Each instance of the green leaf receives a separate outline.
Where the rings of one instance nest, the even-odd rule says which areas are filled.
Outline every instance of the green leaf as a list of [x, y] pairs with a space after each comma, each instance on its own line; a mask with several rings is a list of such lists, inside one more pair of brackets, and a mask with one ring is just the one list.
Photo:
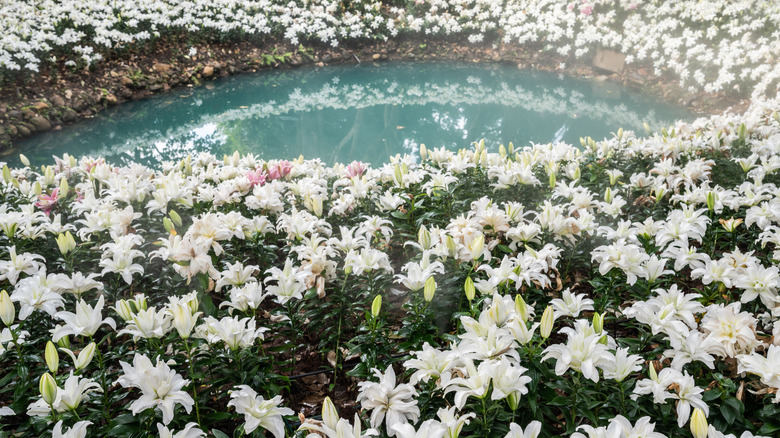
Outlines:
[[229, 436], [220, 430], [218, 429], [212, 429], [212, 433], [215, 437], [216, 438], [229, 438]]
[[726, 421], [730, 425], [732, 425], [736, 419], [741, 416], [744, 411], [744, 405], [740, 401], [735, 398], [728, 398], [720, 407], [720, 411]]

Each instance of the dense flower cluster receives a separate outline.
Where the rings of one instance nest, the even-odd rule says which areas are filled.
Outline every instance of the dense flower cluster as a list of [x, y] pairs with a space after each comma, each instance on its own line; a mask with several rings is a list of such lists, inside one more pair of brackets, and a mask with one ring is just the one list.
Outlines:
[[[747, 114], [708, 117], [644, 138], [623, 130], [605, 141], [584, 140], [582, 149], [560, 143], [487, 151], [483, 142], [457, 152], [421, 147], [420, 156], [397, 156], [377, 169], [358, 162], [328, 167], [318, 160], [270, 161], [236, 154], [218, 159], [206, 152], [153, 170], [136, 164], [118, 168], [101, 159], [64, 157], [40, 170], [2, 168], [0, 216], [0, 366], [7, 371], [0, 415], [17, 418], [15, 432], [28, 436], [52, 429], [54, 436], [125, 436], [141, 430], [162, 436], [199, 437], [219, 419], [251, 433], [261, 428], [278, 438], [295, 433], [283, 419], [294, 412], [282, 405], [304, 336], [316, 336], [337, 374], [352, 350], [364, 363], [350, 372], [362, 378], [357, 399], [364, 412], [351, 422], [340, 418], [332, 402], [326, 398], [321, 422], [305, 418], [298, 434], [329, 436], [457, 437], [463, 436], [678, 436], [686, 428], [716, 436], [767, 436], [780, 406], [780, 270], [780, 208], [778, 204], [780, 125], [776, 102], [756, 103]], [[381, 299], [403, 296], [403, 311], [386, 312]]]
[[512, 0], [420, 0], [388, 4], [377, 1], [338, 2], [330, 0], [284, 2], [268, 0], [238, 1], [233, 0], [141, 1], [122, 0], [98, 2], [79, 0], [55, 1], [6, 1], [0, 7], [0, 28], [6, 30], [0, 38], [0, 69], [38, 71], [42, 62], [59, 56], [69, 63], [99, 61], [105, 53], [175, 32], [192, 32], [228, 36], [235, 35], [276, 36], [297, 44], [301, 40], [315, 40], [337, 45], [340, 40], [367, 38], [389, 38], [400, 32], [421, 34], [466, 35], [471, 42], [491, 40], [496, 36], [508, 43], [538, 43], [565, 56], [583, 57], [599, 46], [615, 49], [627, 55], [627, 62], [649, 61], [658, 73], [672, 70], [686, 87], [713, 92], [736, 89], [761, 95], [776, 91], [780, 77], [780, 67], [775, 56], [780, 50], [780, 6], [772, 1], [690, 0], [670, 2], [621, 0]]

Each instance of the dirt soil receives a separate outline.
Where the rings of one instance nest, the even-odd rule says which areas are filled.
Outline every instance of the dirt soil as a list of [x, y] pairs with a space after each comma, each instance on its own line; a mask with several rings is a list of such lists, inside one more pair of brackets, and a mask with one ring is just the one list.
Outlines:
[[737, 113], [748, 107], [748, 101], [744, 96], [722, 93], [691, 93], [681, 88], [672, 74], [655, 75], [652, 67], [628, 64], [619, 73], [594, 67], [593, 59], [577, 60], [572, 57], [563, 57], [534, 45], [473, 44], [453, 38], [443, 39], [397, 38], [390, 41], [360, 41], [348, 43], [336, 48], [321, 45], [293, 46], [289, 44], [270, 42], [204, 43], [195, 47], [196, 54], [189, 56], [190, 46], [183, 38], [157, 42], [153, 47], [139, 48], [108, 57], [96, 66], [75, 71], [61, 63], [44, 69], [39, 74], [17, 77], [13, 83], [0, 84], [0, 156], [15, 153], [14, 141], [38, 132], [61, 129], [61, 125], [92, 117], [106, 107], [183, 87], [194, 87], [219, 77], [277, 68], [293, 68], [307, 64], [323, 65], [396, 60], [456, 60], [468, 62], [495, 62], [516, 65], [521, 69], [552, 71], [578, 77], [587, 77], [619, 83], [678, 104], [702, 115], [718, 113], [728, 109]]

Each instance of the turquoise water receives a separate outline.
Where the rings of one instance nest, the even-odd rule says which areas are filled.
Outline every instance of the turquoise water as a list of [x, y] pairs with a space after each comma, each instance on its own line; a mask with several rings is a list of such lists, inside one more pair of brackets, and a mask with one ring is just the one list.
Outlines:
[[177, 160], [206, 151], [216, 154], [252, 153], [261, 158], [320, 158], [328, 164], [358, 160], [378, 164], [399, 153], [416, 153], [421, 143], [431, 148], [443, 146], [452, 149], [468, 147], [472, 142], [484, 138], [488, 147], [496, 151], [499, 144], [513, 142], [516, 146], [561, 141], [578, 145], [580, 137], [604, 138], [621, 127], [644, 133], [643, 122], [657, 129], [679, 119], [693, 119], [692, 113], [606, 82], [570, 78], [550, 73], [518, 70], [515, 66], [491, 64], [438, 63], [388, 63], [270, 71], [224, 78], [192, 89], [179, 89], [141, 101], [126, 103], [100, 113], [95, 118], [26, 139], [14, 152], [25, 153], [35, 165], [52, 163], [52, 156], [64, 154], [102, 156], [119, 165], [134, 160], [157, 168], [162, 160]]

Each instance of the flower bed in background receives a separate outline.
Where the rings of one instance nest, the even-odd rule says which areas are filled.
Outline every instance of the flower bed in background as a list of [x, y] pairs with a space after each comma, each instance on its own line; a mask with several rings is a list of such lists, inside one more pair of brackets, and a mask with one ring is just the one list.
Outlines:
[[[20, 436], [138, 436], [198, 436], [285, 435], [437, 437], [446, 436], [704, 436], [709, 423], [709, 436], [773, 436], [777, 433], [780, 306], [778, 174], [780, 122], [777, 102], [755, 105], [747, 114], [708, 117], [643, 138], [622, 130], [602, 142], [584, 138], [582, 149], [567, 145], [504, 146], [489, 154], [482, 143], [457, 152], [423, 148], [420, 157], [394, 157], [379, 169], [356, 163], [328, 167], [317, 160], [264, 161], [251, 156], [193, 156], [155, 171], [139, 165], [118, 168], [100, 159], [64, 157], [41, 170], [3, 168], [0, 252], [1, 369], [0, 406], [4, 433]], [[314, 376], [321, 389], [304, 393], [299, 378]], [[354, 395], [361, 409], [354, 419], [345, 414]]]
[[0, 37], [0, 75], [8, 76], [17, 71], [36, 72], [44, 65], [61, 63], [74, 68], [95, 63], [107, 56], [121, 56], [123, 52], [174, 35], [186, 35], [194, 41], [208, 40], [213, 41], [278, 38], [296, 45], [301, 41], [317, 41], [336, 46], [341, 40], [386, 39], [399, 35], [461, 35], [473, 42], [492, 41], [521, 44], [536, 43], [551, 51], [580, 58], [593, 52], [594, 47], [612, 48], [627, 55], [626, 62], [649, 61], [659, 74], [667, 70], [674, 72], [685, 87], [712, 92], [737, 90], [758, 95], [776, 92], [780, 71], [775, 53], [780, 52], [780, 4], [765, 1], [691, 0], [668, 2], [613, 0], [591, 0], [571, 1], [425, 0], [393, 2], [368, 1], [344, 2], [325, 0], [306, 2], [267, 0], [240, 1], [226, 0], [149, 1], [119, 0], [100, 2], [77, 0], [57, 0], [5, 2], [0, 8], [0, 28], [7, 30]]

